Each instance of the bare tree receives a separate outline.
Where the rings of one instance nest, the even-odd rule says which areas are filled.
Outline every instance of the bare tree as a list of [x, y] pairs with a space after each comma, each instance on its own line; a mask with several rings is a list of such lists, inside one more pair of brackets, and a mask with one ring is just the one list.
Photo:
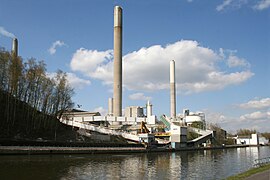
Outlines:
[[[51, 127], [53, 131], [55, 128], [56, 121], [49, 120], [52, 116], [56, 117], [57, 115], [73, 105], [71, 97], [74, 93], [73, 89], [69, 85], [66, 73], [60, 70], [58, 70], [54, 78], [47, 77], [46, 72], [46, 65], [43, 60], [38, 62], [33, 58], [28, 59], [23, 65], [23, 59], [0, 48], [0, 89], [1, 93], [0, 98], [3, 106], [1, 109], [1, 121], [0, 119], [1, 128], [6, 128], [7, 132], [14, 127], [14, 123], [20, 124], [20, 126], [25, 127], [25, 131], [30, 133], [34, 130], [42, 128], [46, 128]], [[18, 105], [21, 104], [22, 100], [26, 105], [22, 106], [21, 109], [17, 109]], [[21, 114], [17, 115], [19, 111]]]

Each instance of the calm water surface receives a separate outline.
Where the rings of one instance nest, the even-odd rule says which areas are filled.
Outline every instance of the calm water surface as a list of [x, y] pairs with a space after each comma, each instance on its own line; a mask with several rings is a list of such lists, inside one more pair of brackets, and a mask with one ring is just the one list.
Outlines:
[[161, 179], [222, 179], [227, 177], [247, 170], [252, 167], [255, 159], [262, 158], [270, 156], [270, 147], [264, 147], [255, 147], [219, 150], [186, 152], [164, 153], [135, 154], [109, 155], [74, 155], [32, 156], [0, 156], [0, 179], [56, 179], [65, 180], [82, 179]]

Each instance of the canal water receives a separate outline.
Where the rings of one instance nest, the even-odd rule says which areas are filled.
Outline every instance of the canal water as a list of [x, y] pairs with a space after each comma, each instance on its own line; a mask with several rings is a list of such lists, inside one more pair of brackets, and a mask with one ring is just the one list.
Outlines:
[[0, 179], [28, 179], [51, 179], [70, 180], [79, 179], [83, 180], [94, 179], [151, 179], [155, 180], [158, 179], [162, 180], [167, 179], [223, 179], [229, 176], [243, 172], [253, 167], [254, 161], [256, 159], [270, 156], [270, 146], [254, 147], [216, 150], [180, 152], [168, 153], [151, 153], [145, 154], [141, 153], [104, 155], [41, 155], [23, 156], [19, 155], [15, 156], [0, 156]]

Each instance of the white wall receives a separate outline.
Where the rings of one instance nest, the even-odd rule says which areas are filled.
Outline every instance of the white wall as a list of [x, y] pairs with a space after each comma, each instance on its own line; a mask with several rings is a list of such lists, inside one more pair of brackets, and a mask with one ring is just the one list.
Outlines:
[[254, 145], [259, 145], [259, 141], [258, 134], [251, 134], [251, 138], [244, 138], [238, 137], [236, 138], [237, 142], [235, 143], [239, 144]]

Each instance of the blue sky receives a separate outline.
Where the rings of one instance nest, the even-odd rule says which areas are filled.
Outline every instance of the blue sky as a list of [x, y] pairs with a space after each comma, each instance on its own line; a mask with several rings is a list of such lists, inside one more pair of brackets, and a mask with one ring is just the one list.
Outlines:
[[124, 70], [123, 107], [134, 105], [144, 106], [148, 98], [152, 101], [154, 113], [158, 116], [165, 114], [169, 115], [169, 61], [173, 58], [176, 62], [177, 101], [177, 112], [182, 113], [182, 108], [189, 108], [192, 112], [201, 111], [206, 113], [207, 122], [217, 123], [231, 133], [240, 128], [254, 128], [261, 132], [270, 131], [269, 121], [270, 117], [270, 0], [218, 0], [214, 1], [188, 0], [150, 0], [146, 1], [119, 0], [115, 1], [101, 0], [72, 0], [42, 1], [26, 0], [22, 1], [10, 0], [0, 0], [0, 46], [11, 50], [11, 37], [16, 36], [19, 41], [19, 55], [26, 59], [32, 57], [46, 62], [48, 73], [52, 73], [59, 69], [66, 71], [70, 81], [76, 92], [74, 99], [75, 103], [82, 105], [82, 109], [92, 111], [98, 110], [105, 114], [107, 110], [108, 98], [113, 96], [112, 91], [113, 31], [113, 9], [116, 4], [123, 7], [123, 66]]

